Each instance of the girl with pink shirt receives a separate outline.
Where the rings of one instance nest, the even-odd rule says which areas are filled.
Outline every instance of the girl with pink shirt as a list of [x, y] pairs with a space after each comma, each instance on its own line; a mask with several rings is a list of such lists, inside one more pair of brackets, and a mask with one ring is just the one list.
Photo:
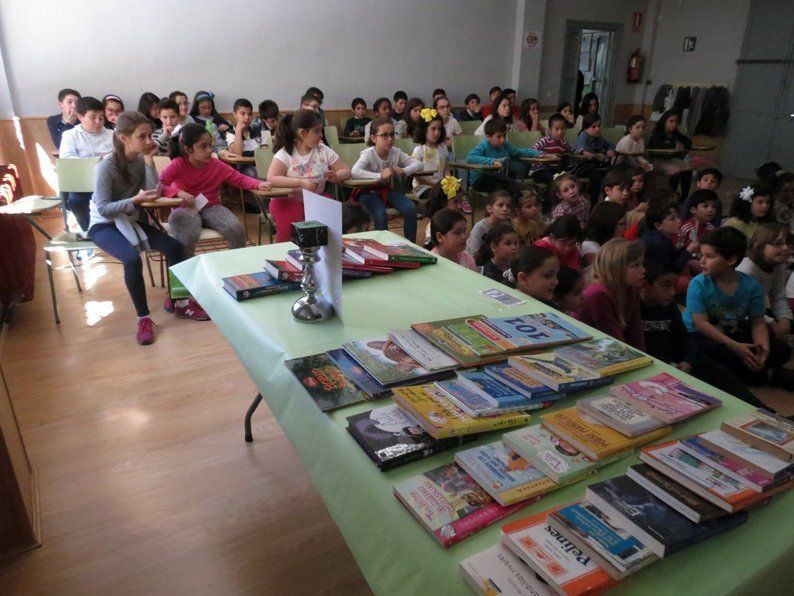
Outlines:
[[432, 253], [448, 259], [464, 267], [476, 272], [477, 268], [473, 258], [466, 250], [466, 242], [468, 235], [466, 217], [459, 211], [445, 208], [435, 213], [431, 220], [431, 235]]
[[[171, 151], [173, 159], [160, 176], [164, 196], [182, 198], [182, 205], [172, 211], [169, 218], [170, 234], [184, 245], [187, 256], [193, 255], [203, 227], [214, 229], [222, 235], [232, 249], [245, 247], [246, 235], [243, 226], [232, 212], [221, 205], [219, 191], [221, 184], [226, 183], [241, 189], [251, 190], [255, 189], [264, 190], [271, 188], [270, 183], [243, 175], [230, 166], [213, 157], [214, 146], [212, 138], [202, 125], [191, 123], [184, 126], [177, 137], [172, 140]], [[201, 193], [209, 201], [198, 213], [194, 212], [195, 199]]]

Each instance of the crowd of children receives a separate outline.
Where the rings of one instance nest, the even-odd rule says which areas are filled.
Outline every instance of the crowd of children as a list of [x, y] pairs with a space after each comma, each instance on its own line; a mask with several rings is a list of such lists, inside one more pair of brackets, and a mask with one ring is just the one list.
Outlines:
[[[388, 227], [387, 207], [394, 207], [402, 216], [404, 237], [416, 242], [419, 200], [429, 221], [423, 240], [434, 253], [519, 290], [752, 403], [760, 403], [748, 387], [770, 384], [794, 390], [794, 372], [784, 366], [791, 355], [794, 290], [789, 247], [794, 226], [794, 176], [772, 161], [757, 169], [758, 180], [743, 187], [733, 198], [727, 219], [718, 194], [723, 174], [709, 164], [695, 172], [692, 161], [681, 157], [693, 144], [679, 129], [680, 114], [666, 111], [655, 124], [648, 147], [679, 152], [645, 154], [645, 117], [629, 117], [624, 137], [614, 146], [602, 137], [597, 97], [589, 93], [577, 112], [565, 102], [546, 122], [540, 122], [538, 101], [530, 97], [517, 106], [515, 90], [494, 87], [484, 108], [476, 94], [467, 95], [464, 108], [455, 114], [443, 88], [434, 91], [431, 103], [400, 92], [375, 100], [371, 119], [364, 98], [354, 98], [342, 136], [367, 141], [355, 163], [346, 164], [324, 139], [323, 93], [312, 87], [301, 97], [299, 109], [282, 117], [274, 101], [261, 101], [256, 118], [252, 102], [241, 98], [233, 103], [234, 125], [218, 114], [211, 91], [198, 91], [191, 102], [179, 90], [162, 99], [145, 92], [136, 112], [125, 112], [122, 100], [112, 93], [99, 100], [66, 88], [58, 96], [61, 113], [48, 119], [49, 129], [62, 157], [103, 157], [94, 193], [67, 196], [67, 204], [86, 235], [125, 264], [125, 279], [140, 319], [148, 319], [141, 273], [132, 256], [141, 245], [162, 246], [170, 263], [191, 256], [202, 227], [217, 229], [233, 248], [245, 245], [245, 234], [235, 216], [219, 203], [219, 188], [224, 182], [243, 189], [292, 188], [297, 192], [269, 202], [279, 242], [289, 238], [289, 223], [303, 219], [300, 188], [324, 194], [327, 184], [353, 178], [374, 181], [354, 191], [342, 209], [345, 231]], [[217, 147], [227, 147], [232, 154], [249, 156], [261, 146], [274, 151], [266, 182], [212, 158]], [[138, 205], [155, 190], [183, 200], [169, 218], [171, 238], [148, 225]], [[486, 195], [485, 216], [469, 230], [461, 181], [449, 174], [452, 159], [471, 163], [470, 192]], [[484, 137], [467, 155], [453, 156], [451, 138], [462, 133], [460, 122], [482, 121], [475, 134]], [[539, 131], [542, 138], [531, 146], [516, 147], [506, 139], [510, 131]], [[179, 316], [207, 319], [200, 306], [188, 300], [173, 306]], [[159, 178], [150, 163], [157, 152], [173, 157]], [[416, 145], [410, 155], [394, 143], [408, 134]], [[153, 340], [150, 321], [139, 334], [141, 344]], [[413, 199], [406, 197], [402, 178], [412, 176]], [[566, 142], [566, 130], [576, 126], [576, 145]], [[199, 194], [208, 200], [203, 209], [194, 208]], [[693, 175], [697, 190], [688, 194]]]

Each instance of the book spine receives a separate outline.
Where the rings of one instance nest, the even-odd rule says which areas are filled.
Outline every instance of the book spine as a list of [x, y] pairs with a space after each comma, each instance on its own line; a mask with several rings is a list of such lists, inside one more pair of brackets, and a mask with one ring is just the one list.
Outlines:
[[597, 379], [581, 380], [561, 384], [558, 390], [562, 392], [576, 392], [608, 385], [612, 383], [614, 379], [610, 376], [606, 376]]

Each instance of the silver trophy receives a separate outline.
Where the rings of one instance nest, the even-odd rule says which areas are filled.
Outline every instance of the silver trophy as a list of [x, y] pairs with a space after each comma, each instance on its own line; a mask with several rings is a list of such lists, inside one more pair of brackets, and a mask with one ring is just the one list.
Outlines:
[[307, 294], [295, 302], [291, 309], [293, 318], [299, 322], [312, 323], [327, 320], [333, 317], [333, 307], [326, 301], [317, 299], [316, 294], [319, 288], [314, 272], [314, 264], [321, 260], [318, 254], [320, 248], [328, 244], [328, 227], [318, 221], [292, 222], [291, 231], [291, 241], [298, 246], [301, 252], [300, 260], [303, 265], [303, 277], [301, 283], [301, 289]]

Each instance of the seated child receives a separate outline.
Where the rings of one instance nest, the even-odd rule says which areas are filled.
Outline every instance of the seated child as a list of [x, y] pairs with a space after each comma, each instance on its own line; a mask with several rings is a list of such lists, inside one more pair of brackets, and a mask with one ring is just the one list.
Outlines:
[[557, 275], [558, 283], [554, 291], [552, 306], [566, 314], [571, 316], [581, 308], [584, 298], [583, 294], [584, 288], [584, 278], [581, 272], [577, 271], [566, 266], [561, 266]]
[[[229, 152], [235, 155], [249, 157], [253, 157], [255, 150], [262, 146], [261, 137], [261, 130], [252, 128], [253, 116], [253, 105], [248, 99], [240, 98], [233, 103], [233, 111], [235, 119], [234, 129], [226, 132], [226, 140]], [[247, 171], [242, 167], [240, 171], [252, 177], [256, 177], [256, 167], [250, 164]]]
[[576, 176], [567, 172], [561, 172], [555, 175], [552, 183], [551, 190], [559, 202], [552, 212], [552, 221], [564, 215], [572, 215], [576, 217], [579, 222], [581, 228], [585, 228], [589, 220], [590, 210], [590, 201], [580, 194], [579, 182]]
[[411, 242], [416, 242], [417, 212], [415, 204], [399, 190], [390, 190], [389, 185], [393, 177], [412, 174], [421, 169], [422, 163], [393, 146], [396, 134], [393, 122], [390, 116], [376, 118], [369, 126], [371, 134], [368, 140], [369, 147], [362, 151], [358, 160], [352, 169], [353, 177], [374, 180], [378, 180], [382, 183], [373, 189], [365, 189], [354, 195], [364, 206], [372, 217], [375, 229], [384, 231], [388, 226], [387, 205], [397, 208], [403, 218], [403, 229], [405, 238]]
[[481, 110], [481, 114], [482, 118], [484, 118], [491, 114], [493, 101], [500, 95], [502, 94], [502, 90], [500, 86], [495, 86], [490, 89], [489, 94], [488, 102], [482, 106]]
[[407, 94], [403, 90], [399, 90], [394, 93], [393, 98], [393, 117], [398, 120], [403, 120], [405, 116], [406, 112], [405, 111], [408, 98]]
[[648, 172], [652, 170], [653, 166], [644, 156], [645, 149], [644, 138], [644, 132], [646, 125], [646, 121], [644, 117], [640, 115], [632, 115], [626, 123], [626, 134], [618, 142], [615, 149], [617, 155], [615, 163], [620, 164], [624, 163], [641, 168], [643, 171]]
[[794, 372], [781, 366], [790, 358], [791, 349], [775, 337], [770, 337], [764, 318], [765, 302], [763, 289], [753, 277], [735, 269], [746, 253], [747, 241], [742, 233], [732, 227], [724, 227], [705, 234], [701, 240], [702, 272], [691, 281], [687, 294], [686, 309], [683, 316], [686, 327], [694, 336], [698, 354], [708, 356], [711, 372], [708, 377], [754, 386], [770, 384], [790, 390], [794, 389]]
[[450, 139], [455, 136], [459, 135], [463, 132], [457, 119], [451, 114], [451, 102], [445, 95], [434, 99], [433, 105], [442, 119], [447, 138]]
[[[676, 110], [668, 110], [662, 114], [655, 126], [648, 144], [648, 149], [689, 150], [692, 144], [691, 140], [679, 131], [681, 116]], [[692, 173], [690, 164], [680, 157], [651, 157], [654, 168], [661, 171], [668, 176], [671, 188], [677, 189], [680, 182], [681, 190], [681, 196], [687, 196], [691, 185]]]
[[627, 164], [618, 165], [626, 168], [627, 174], [631, 181], [631, 185], [629, 188], [629, 195], [625, 205], [629, 224], [643, 218], [648, 206], [647, 198], [644, 193], [645, 187], [645, 173], [640, 167]]
[[493, 120], [501, 120], [504, 124], [506, 132], [517, 131], [518, 118], [514, 118], [512, 110], [512, 103], [509, 97], [503, 94], [498, 96], [493, 100], [491, 113], [485, 117], [481, 125], [476, 129], [474, 134], [478, 136], [486, 136], [487, 134], [485, 127], [487, 123]]
[[535, 132], [535, 131], [540, 132], [542, 137], [546, 135], [546, 130], [544, 126], [540, 121], [539, 110], [539, 103], [537, 99], [533, 98], [528, 98], [521, 102], [519, 120], [523, 124], [526, 131]]
[[468, 235], [466, 218], [461, 212], [446, 208], [435, 213], [431, 220], [431, 237], [432, 253], [438, 255], [476, 272], [477, 268], [473, 258], [466, 250], [466, 242]]
[[158, 102], [159, 116], [162, 126], [154, 132], [152, 138], [158, 145], [158, 153], [161, 155], [168, 155], [172, 137], [178, 134], [181, 127], [180, 123], [179, 106], [175, 101], [166, 97]]
[[603, 244], [616, 237], [623, 237], [626, 230], [626, 212], [623, 206], [615, 202], [600, 202], [593, 208], [589, 223], [584, 232], [584, 239], [581, 244], [580, 253], [585, 278], [589, 278], [593, 264]]
[[778, 222], [760, 224], [749, 243], [747, 255], [736, 268], [736, 270], [751, 276], [760, 284], [764, 292], [771, 331], [778, 338], [784, 341], [791, 332], [792, 311], [789, 305], [786, 294], [786, 286], [788, 275], [789, 247], [791, 243], [791, 234], [787, 228]]
[[514, 148], [506, 139], [506, 124], [500, 119], [492, 119], [485, 124], [485, 132], [486, 138], [482, 141], [470, 152], [466, 158], [467, 163], [497, 165], [501, 166], [506, 164], [509, 177], [500, 173], [484, 172], [477, 170], [472, 171], [470, 177], [472, 188], [476, 191], [489, 193], [498, 190], [505, 190], [516, 199], [520, 196], [521, 186], [518, 180], [523, 180], [527, 175], [527, 165], [517, 158], [524, 157], [531, 157], [540, 155], [539, 151], [529, 148]]
[[371, 219], [368, 213], [361, 204], [348, 201], [342, 204], [342, 222], [343, 234], [355, 233], [369, 231], [371, 224]]
[[572, 215], [563, 215], [551, 223], [544, 232], [545, 236], [534, 244], [546, 248], [557, 257], [561, 265], [565, 265], [575, 270], [579, 271], [581, 267], [578, 246], [581, 236], [581, 227], [576, 217]]
[[733, 227], [743, 233], [748, 241], [752, 237], [760, 223], [768, 223], [774, 221], [770, 207], [771, 189], [762, 183], [754, 183], [743, 188], [736, 195], [733, 201], [730, 212], [731, 217], [722, 226]]
[[422, 113], [432, 113], [432, 110], [426, 110], [423, 100], [415, 97], [408, 100], [402, 121], [405, 123], [405, 131], [404, 136], [408, 138], [413, 138], [415, 133], [416, 128], [422, 120], [423, 122]]
[[[462, 195], [460, 191], [460, 180], [452, 176], [447, 176], [439, 183], [433, 186], [428, 193], [429, 197], [425, 210], [425, 214], [431, 221], [434, 214], [442, 209], [447, 208], [457, 211], [462, 211]], [[429, 246], [431, 241], [430, 220], [426, 226], [425, 239], [425, 247]]]
[[624, 165], [617, 165], [609, 169], [604, 177], [603, 181], [604, 201], [609, 202], [614, 202], [619, 204], [628, 210], [628, 204], [631, 194], [632, 179], [629, 173], [628, 167]]
[[206, 128], [209, 133], [216, 148], [225, 148], [225, 134], [232, 128], [231, 124], [220, 115], [216, 108], [214, 101], [214, 93], [202, 90], [197, 92], [194, 97], [190, 115], [196, 123]]
[[366, 126], [373, 120], [367, 116], [367, 105], [363, 98], [357, 97], [352, 100], [351, 107], [353, 111], [353, 116], [347, 120], [343, 132], [343, 136], [350, 137], [364, 137]]
[[179, 108], [179, 120], [178, 125], [183, 126], [186, 124], [194, 122], [193, 118], [190, 115], [190, 103], [188, 97], [183, 91], [175, 90], [169, 94], [168, 99], [175, 101]]
[[635, 221], [629, 224], [624, 236], [628, 240], [638, 240], [644, 232], [646, 228], [645, 215], [650, 207], [655, 204], [665, 205], [672, 204], [678, 205], [679, 194], [666, 184], [660, 187], [653, 193], [646, 193], [647, 200], [644, 205], [641, 217], [635, 216]]
[[641, 350], [646, 349], [640, 310], [639, 292], [644, 281], [644, 268], [643, 264], [644, 248], [642, 243], [628, 241], [622, 238], [614, 238], [603, 245], [593, 265], [592, 282], [584, 291], [584, 299], [581, 307], [575, 314], [577, 319], [613, 337]]
[[[393, 117], [392, 112], [392, 105], [389, 99], [385, 97], [377, 98], [373, 105], [373, 113], [375, 119], [386, 118], [390, 119], [395, 130], [396, 138], [401, 138], [405, 136], [408, 128], [408, 123], [404, 120], [399, 120]], [[371, 137], [370, 127], [372, 126], [372, 121], [365, 126], [364, 136], [368, 141]], [[410, 106], [406, 104], [406, 110], [409, 110]]]
[[72, 128], [78, 124], [77, 111], [77, 101], [81, 96], [79, 92], [73, 89], [65, 88], [58, 92], [58, 104], [60, 113], [47, 117], [47, 124], [49, 133], [55, 147], [59, 148], [61, 143], [61, 139], [63, 132]]
[[583, 116], [581, 132], [577, 138], [577, 149], [590, 156], [587, 161], [576, 165], [573, 170], [577, 176], [588, 176], [590, 180], [589, 189], [594, 202], [600, 191], [601, 180], [615, 154], [615, 146], [604, 138], [601, 134], [602, 120], [598, 113], [592, 112]]
[[572, 105], [570, 102], [561, 102], [557, 107], [556, 114], [563, 116], [566, 129], [574, 128], [575, 124], [575, 118]]
[[514, 215], [511, 222], [514, 230], [518, 236], [520, 245], [534, 244], [539, 239], [544, 228], [545, 224], [541, 216], [541, 203], [535, 190], [523, 190], [518, 200]]
[[415, 176], [412, 181], [413, 193], [419, 199], [425, 198], [430, 189], [449, 174], [449, 152], [445, 144], [446, 138], [446, 133], [440, 114], [434, 114], [426, 113], [425, 117], [421, 118], [414, 130], [413, 139], [416, 145], [411, 156], [422, 163], [422, 170], [434, 172], [424, 176]]
[[[547, 135], [543, 137], [531, 147], [542, 156], [556, 156], [562, 158], [564, 153], [582, 153], [582, 151], [567, 143], [565, 139], [566, 118], [559, 114], [554, 114], [549, 118]], [[536, 181], [551, 186], [554, 174], [566, 168], [567, 164], [565, 158], [560, 161], [550, 164], [533, 164], [529, 175]], [[586, 157], [593, 157], [588, 153]]]
[[[77, 113], [80, 124], [64, 131], [62, 135], [59, 151], [60, 158], [80, 158], [101, 157], [113, 151], [113, 131], [104, 127], [104, 106], [99, 100], [93, 97], [87, 96], [77, 100]], [[69, 192], [66, 198], [66, 206], [72, 212], [80, 227], [84, 232], [88, 231], [90, 212], [91, 192]]]
[[103, 97], [102, 101], [105, 115], [105, 128], [112, 130], [114, 129], [119, 115], [124, 111], [124, 106], [123, 102], [119, 96], [112, 94], [108, 94]]
[[338, 183], [350, 177], [350, 171], [347, 166], [331, 148], [321, 142], [322, 134], [322, 121], [319, 113], [313, 110], [301, 109], [292, 114], [288, 114], [280, 121], [274, 140], [274, 156], [266, 178], [275, 186], [295, 189], [288, 197], [272, 197], [268, 207], [276, 223], [277, 232], [276, 237], [278, 242], [285, 242], [291, 239], [291, 223], [304, 220], [302, 188], [320, 194], [324, 194], [326, 182]]
[[273, 147], [273, 138], [275, 135], [279, 121], [279, 107], [273, 100], [264, 100], [258, 105], [261, 146], [266, 147]]
[[666, 268], [675, 270], [680, 274], [678, 293], [683, 295], [689, 282], [690, 274], [699, 272], [698, 255], [700, 248], [699, 240], [688, 242], [685, 247], [677, 248], [674, 243], [679, 233], [680, 227], [676, 204], [658, 202], [651, 205], [646, 212], [645, 221], [645, 229], [640, 238], [645, 247], [646, 260], [654, 262]]
[[719, 199], [715, 191], [709, 190], [696, 190], [687, 200], [690, 206], [690, 217], [681, 224], [676, 243], [676, 248], [681, 248], [701, 238], [703, 234], [714, 229], [714, 225], [711, 223], [714, 217]]
[[773, 193], [772, 197], [773, 209], [773, 214], [778, 222], [788, 227], [790, 231], [794, 232], [794, 173], [781, 171], [776, 174], [772, 187]]
[[513, 259], [519, 247], [518, 237], [509, 223], [500, 223], [489, 230], [484, 237], [480, 248], [475, 257], [475, 263], [482, 268], [482, 274], [495, 281], [504, 283], [504, 272], [510, 268]]
[[162, 124], [159, 118], [159, 108], [158, 104], [160, 99], [154, 92], [145, 92], [140, 96], [137, 111], [146, 116], [150, 121], [155, 130], [161, 127]]
[[[699, 170], [696, 175], [696, 190], [709, 190], [717, 192], [721, 183], [723, 176], [719, 169], [712, 167], [707, 167]], [[721, 226], [723, 217], [722, 201], [718, 198], [715, 212], [711, 221], [712, 225], [716, 228]], [[692, 194], [684, 200], [681, 207], [680, 216], [683, 221], [691, 216], [691, 205], [690, 201]]]
[[475, 224], [472, 229], [467, 244], [466, 249], [469, 254], [473, 256], [478, 252], [482, 244], [483, 238], [490, 229], [500, 223], [509, 223], [512, 200], [510, 195], [504, 191], [497, 191], [490, 194], [487, 198], [485, 208], [486, 212], [486, 216]]
[[[185, 248], [187, 258], [193, 255], [203, 227], [214, 229], [222, 235], [231, 249], [244, 247], [246, 243], [246, 233], [241, 223], [233, 213], [221, 205], [219, 191], [221, 184], [226, 183], [238, 188], [267, 190], [271, 187], [271, 183], [242, 175], [233, 168], [213, 156], [212, 138], [208, 131], [199, 122], [183, 126], [178, 135], [172, 138], [171, 151], [172, 160], [162, 173], [161, 178], [163, 196], [176, 197], [183, 199], [183, 205], [173, 210], [169, 216], [170, 232]], [[195, 198], [201, 193], [209, 201], [197, 214], [194, 210]]]
[[480, 121], [484, 118], [481, 113], [480, 98], [477, 94], [468, 94], [465, 99], [465, 104], [466, 108], [460, 111], [457, 117], [459, 121]]
[[550, 250], [536, 245], [534, 246], [521, 246], [515, 256], [510, 268], [505, 274], [505, 279], [508, 285], [545, 304], [550, 304], [554, 297], [554, 291], [558, 284], [557, 276], [560, 266], [558, 259]]

